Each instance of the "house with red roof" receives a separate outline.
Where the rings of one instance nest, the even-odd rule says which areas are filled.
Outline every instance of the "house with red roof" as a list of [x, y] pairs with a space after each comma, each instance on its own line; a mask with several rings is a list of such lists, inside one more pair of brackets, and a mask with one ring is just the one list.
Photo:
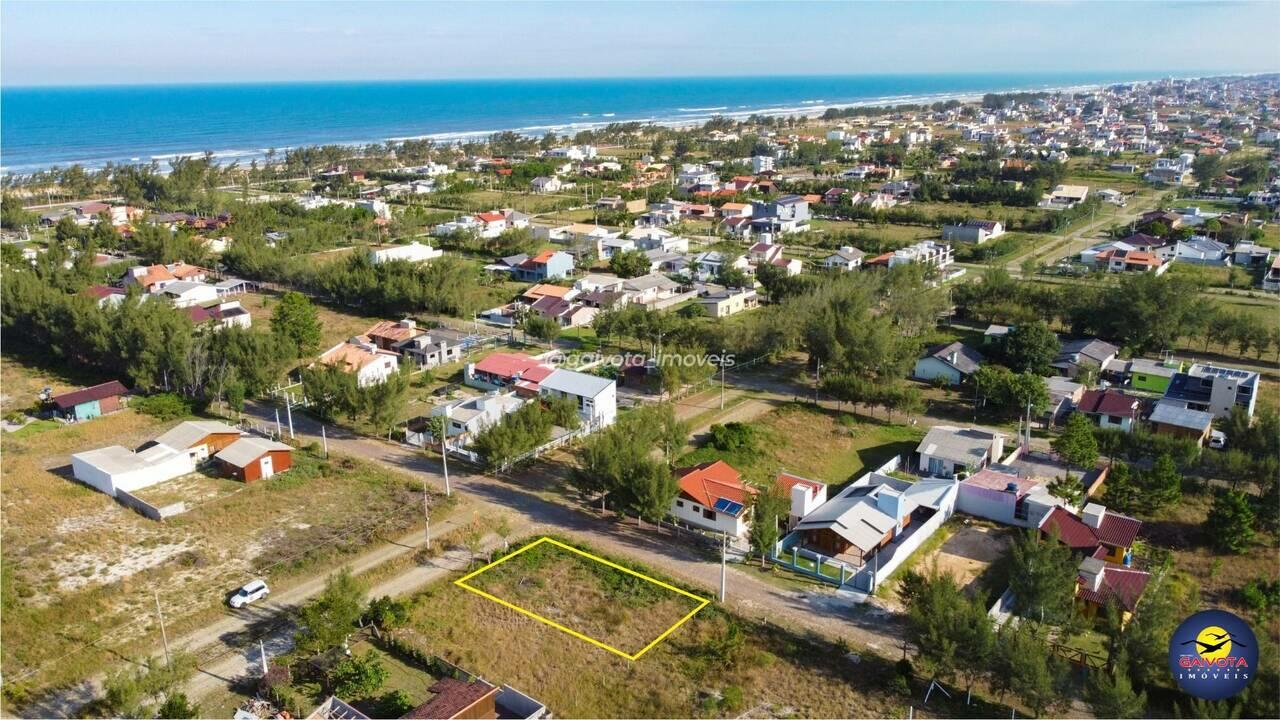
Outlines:
[[1141, 520], [1112, 511], [1097, 503], [1087, 503], [1080, 516], [1061, 506], [1056, 507], [1048, 513], [1040, 523], [1039, 529], [1043, 538], [1055, 537], [1078, 554], [1096, 558], [1114, 564], [1130, 565], [1132, 561], [1132, 546], [1142, 526]]
[[1078, 568], [1076, 598], [1081, 602], [1086, 615], [1091, 616], [1103, 611], [1110, 604], [1116, 605], [1122, 613], [1122, 622], [1127, 622], [1136, 609], [1138, 602], [1150, 579], [1150, 573], [1133, 567], [1132, 547], [1141, 528], [1142, 521], [1107, 509], [1097, 503], [1088, 503], [1079, 516], [1062, 506], [1052, 509], [1039, 526], [1041, 538], [1054, 539], [1066, 545], [1078, 556], [1083, 556]]
[[476, 363], [467, 365], [464, 369], [464, 384], [486, 391], [510, 388], [516, 390], [517, 394], [527, 397], [536, 396], [539, 391], [539, 383], [551, 375], [555, 369], [530, 356], [517, 353], [492, 353]]
[[1075, 410], [1088, 416], [1095, 424], [1104, 429], [1117, 429], [1131, 433], [1141, 413], [1142, 406], [1140, 398], [1127, 395], [1120, 391], [1109, 388], [1102, 390], [1085, 390]]
[[738, 471], [721, 459], [677, 470], [679, 490], [671, 505], [671, 513], [677, 520], [694, 527], [728, 535], [732, 539], [745, 539], [750, 523], [752, 499], [757, 490], [743, 482]]
[[775, 484], [782, 495], [790, 499], [790, 510], [785, 529], [788, 531], [803, 518], [811, 513], [827, 501], [827, 485], [822, 482], [806, 478], [785, 472], [781, 472], [776, 476]]

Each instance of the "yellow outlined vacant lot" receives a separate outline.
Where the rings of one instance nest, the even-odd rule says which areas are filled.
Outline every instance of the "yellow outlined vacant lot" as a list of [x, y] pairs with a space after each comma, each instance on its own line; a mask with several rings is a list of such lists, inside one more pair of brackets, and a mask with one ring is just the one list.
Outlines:
[[[711, 601], [659, 580], [655, 579], [548, 537], [543, 537], [526, 546], [474, 571], [455, 581], [458, 586], [540, 622], [629, 660], [636, 660], [661, 642], [710, 603]], [[523, 553], [544, 544], [549, 544], [643, 580], [698, 602], [697, 606], [638, 652], [628, 653], [556, 622], [470, 585], [467, 581]]]

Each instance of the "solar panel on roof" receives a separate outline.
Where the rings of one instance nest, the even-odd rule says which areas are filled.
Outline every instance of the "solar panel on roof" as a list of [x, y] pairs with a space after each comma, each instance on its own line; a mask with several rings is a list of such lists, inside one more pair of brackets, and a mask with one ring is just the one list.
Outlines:
[[721, 498], [716, 501], [713, 507], [717, 511], [726, 513], [732, 515], [736, 515], [742, 510], [743, 505], [725, 498]]

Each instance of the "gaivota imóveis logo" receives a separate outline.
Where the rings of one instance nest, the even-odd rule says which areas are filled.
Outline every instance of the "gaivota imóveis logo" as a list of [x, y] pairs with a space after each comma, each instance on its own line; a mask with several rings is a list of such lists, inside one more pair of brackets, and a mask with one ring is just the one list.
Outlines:
[[1169, 652], [1169, 666], [1178, 685], [1191, 696], [1207, 700], [1217, 700], [1233, 697], [1242, 691], [1252, 680], [1258, 661], [1256, 637], [1247, 623], [1234, 614], [1221, 610], [1207, 610], [1193, 614], [1176, 629], [1171, 638]]

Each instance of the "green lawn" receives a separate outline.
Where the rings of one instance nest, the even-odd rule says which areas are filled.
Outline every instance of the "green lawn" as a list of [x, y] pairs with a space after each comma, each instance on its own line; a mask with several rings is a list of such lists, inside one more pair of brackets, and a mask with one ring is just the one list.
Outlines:
[[36, 420], [9, 434], [9, 437], [16, 438], [21, 438], [26, 437], [61, 427], [61, 423], [53, 420]]

